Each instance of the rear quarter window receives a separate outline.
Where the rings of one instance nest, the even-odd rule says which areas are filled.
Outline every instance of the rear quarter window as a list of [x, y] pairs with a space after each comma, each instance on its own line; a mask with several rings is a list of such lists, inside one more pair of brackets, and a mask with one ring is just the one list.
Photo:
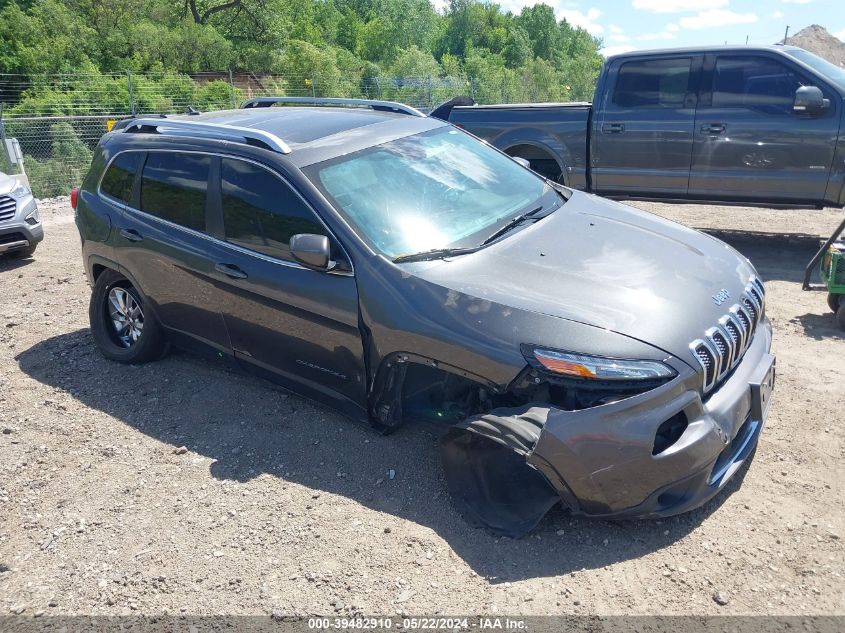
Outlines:
[[202, 155], [171, 152], [149, 152], [143, 169], [140, 198], [141, 211], [196, 231], [206, 231], [205, 211], [208, 181], [211, 157]]
[[100, 191], [105, 194], [125, 203], [129, 203], [135, 175], [143, 157], [143, 152], [124, 152], [116, 157], [110, 164], [102, 179], [100, 186]]

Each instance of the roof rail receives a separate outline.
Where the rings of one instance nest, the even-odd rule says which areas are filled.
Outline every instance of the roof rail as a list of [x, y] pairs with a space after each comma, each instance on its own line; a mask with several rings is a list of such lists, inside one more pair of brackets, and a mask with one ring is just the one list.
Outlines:
[[189, 135], [197, 135], [204, 133], [233, 138], [240, 138], [247, 144], [259, 146], [283, 154], [291, 154], [291, 149], [284, 141], [274, 134], [261, 130], [223, 124], [209, 123], [193, 120], [162, 118], [139, 118], [129, 122], [122, 131], [126, 133], [134, 133], [150, 131], [165, 133], [170, 130]]
[[285, 96], [278, 97], [259, 97], [251, 99], [242, 104], [242, 108], [269, 107], [275, 104], [318, 105], [332, 105], [354, 107], [368, 107], [374, 110], [387, 111], [421, 117], [425, 116], [422, 112], [410, 106], [396, 102], [346, 98], [289, 97]]

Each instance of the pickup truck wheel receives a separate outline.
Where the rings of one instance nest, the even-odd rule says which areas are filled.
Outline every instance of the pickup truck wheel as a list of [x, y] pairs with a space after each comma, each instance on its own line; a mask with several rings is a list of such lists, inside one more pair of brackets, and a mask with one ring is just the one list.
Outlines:
[[98, 348], [105, 357], [118, 362], [129, 364], [137, 364], [155, 360], [163, 356], [167, 349], [167, 343], [160, 326], [151, 310], [147, 309], [145, 303], [137, 289], [125, 278], [113, 271], [104, 271], [97, 279], [91, 297], [89, 308], [89, 318], [93, 337]]
[[840, 304], [845, 303], [841, 300], [844, 295], [839, 294], [829, 293], [827, 297], [827, 301], [828, 305], [835, 314], [839, 308]]

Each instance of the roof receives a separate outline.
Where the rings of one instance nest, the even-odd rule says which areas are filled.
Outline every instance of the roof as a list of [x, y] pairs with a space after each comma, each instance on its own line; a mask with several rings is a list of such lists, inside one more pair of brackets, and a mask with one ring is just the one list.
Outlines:
[[743, 53], [764, 51], [787, 52], [797, 50], [802, 50], [797, 47], [776, 44], [772, 45], [717, 45], [673, 48], [642, 50], [631, 51], [615, 55], [608, 57], [608, 61], [621, 58], [646, 56], [653, 55], [658, 56], [684, 54], [703, 54], [719, 52], [745, 52]]
[[408, 120], [408, 115], [362, 108], [344, 108], [320, 106], [310, 107], [284, 107], [228, 110], [211, 112], [198, 115], [167, 118], [181, 118], [204, 123], [229, 125], [266, 131], [282, 139], [294, 149], [298, 146], [305, 146], [315, 141], [347, 131], [394, 120]]

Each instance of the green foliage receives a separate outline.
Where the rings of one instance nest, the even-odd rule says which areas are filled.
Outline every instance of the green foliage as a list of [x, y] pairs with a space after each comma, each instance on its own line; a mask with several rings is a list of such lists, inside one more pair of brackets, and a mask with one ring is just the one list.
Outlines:
[[59, 123], [50, 127], [49, 136], [52, 158], [41, 160], [29, 156], [25, 156], [25, 168], [33, 191], [37, 197], [50, 197], [68, 194], [70, 189], [80, 183], [90, 164], [92, 156], [91, 151], [79, 138], [71, 125], [67, 123]]
[[[201, 109], [227, 107], [242, 98], [223, 82], [196, 83], [185, 74], [229, 69], [284, 75], [284, 80], [265, 81], [264, 89], [295, 95], [384, 97], [430, 103], [445, 94], [435, 93], [447, 77], [448, 92], [472, 84], [474, 97], [481, 102], [590, 98], [602, 61], [598, 51], [601, 42], [582, 29], [556, 19], [552, 8], [544, 3], [526, 7], [517, 16], [496, 4], [474, 0], [453, 0], [441, 15], [428, 0], [142, 0], [1, 0], [0, 5], [0, 72], [28, 74], [31, 85], [23, 93], [2, 97], [13, 104], [9, 112], [50, 115], [94, 113], [127, 113], [129, 105], [127, 70], [134, 74], [132, 96], [136, 112], [184, 111], [190, 105]], [[91, 73], [68, 84], [45, 73]]]

